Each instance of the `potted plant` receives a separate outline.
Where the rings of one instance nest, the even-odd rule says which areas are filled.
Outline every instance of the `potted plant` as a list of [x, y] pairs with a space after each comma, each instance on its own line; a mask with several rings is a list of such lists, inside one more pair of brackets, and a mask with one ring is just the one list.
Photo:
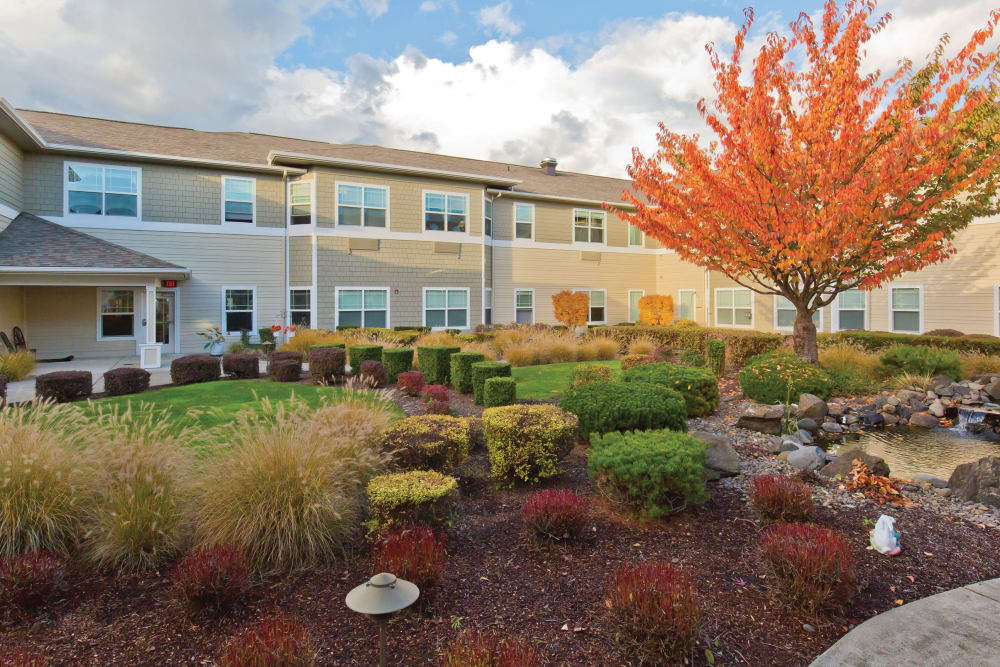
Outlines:
[[213, 356], [223, 356], [225, 349], [225, 336], [221, 329], [217, 327], [213, 327], [199, 333], [199, 335], [205, 338], [207, 342], [203, 347]]

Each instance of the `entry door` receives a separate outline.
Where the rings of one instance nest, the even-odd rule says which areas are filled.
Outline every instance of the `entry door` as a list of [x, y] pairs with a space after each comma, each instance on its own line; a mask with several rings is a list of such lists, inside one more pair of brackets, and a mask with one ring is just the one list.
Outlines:
[[155, 320], [155, 342], [168, 346], [173, 346], [173, 333], [175, 314], [175, 295], [172, 293], [157, 293], [156, 297]]

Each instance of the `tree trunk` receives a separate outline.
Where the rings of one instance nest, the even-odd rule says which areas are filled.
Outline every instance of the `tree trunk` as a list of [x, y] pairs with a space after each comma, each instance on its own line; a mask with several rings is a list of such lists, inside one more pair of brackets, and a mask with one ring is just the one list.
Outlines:
[[818, 356], [816, 332], [816, 328], [812, 318], [813, 314], [799, 307], [796, 314], [793, 331], [793, 344], [795, 353], [801, 358], [813, 364], [818, 364]]

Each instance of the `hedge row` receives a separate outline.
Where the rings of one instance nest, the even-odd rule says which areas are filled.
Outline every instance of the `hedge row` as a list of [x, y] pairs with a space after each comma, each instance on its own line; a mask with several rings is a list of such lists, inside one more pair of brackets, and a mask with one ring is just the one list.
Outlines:
[[706, 353], [709, 341], [718, 340], [725, 344], [725, 359], [732, 367], [741, 367], [750, 357], [778, 349], [782, 343], [782, 336], [778, 334], [747, 330], [739, 330], [707, 327], [647, 326], [613, 326], [600, 328], [600, 335], [612, 336], [625, 350], [634, 339], [649, 336], [666, 348], [675, 348], [694, 349]]
[[820, 348], [844, 342], [853, 344], [868, 351], [879, 351], [897, 345], [912, 345], [933, 347], [954, 350], [958, 352], [979, 352], [992, 355], [1000, 354], [1000, 338], [969, 335], [959, 337], [922, 335], [869, 331], [843, 331], [835, 333], [817, 335], [817, 341]]

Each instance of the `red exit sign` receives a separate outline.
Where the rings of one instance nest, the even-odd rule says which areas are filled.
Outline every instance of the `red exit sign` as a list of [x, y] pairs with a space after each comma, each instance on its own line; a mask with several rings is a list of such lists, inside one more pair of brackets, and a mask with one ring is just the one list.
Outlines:
[[167, 288], [175, 288], [177, 285], [177, 280], [171, 280], [162, 280], [161, 283], [162, 287]]

